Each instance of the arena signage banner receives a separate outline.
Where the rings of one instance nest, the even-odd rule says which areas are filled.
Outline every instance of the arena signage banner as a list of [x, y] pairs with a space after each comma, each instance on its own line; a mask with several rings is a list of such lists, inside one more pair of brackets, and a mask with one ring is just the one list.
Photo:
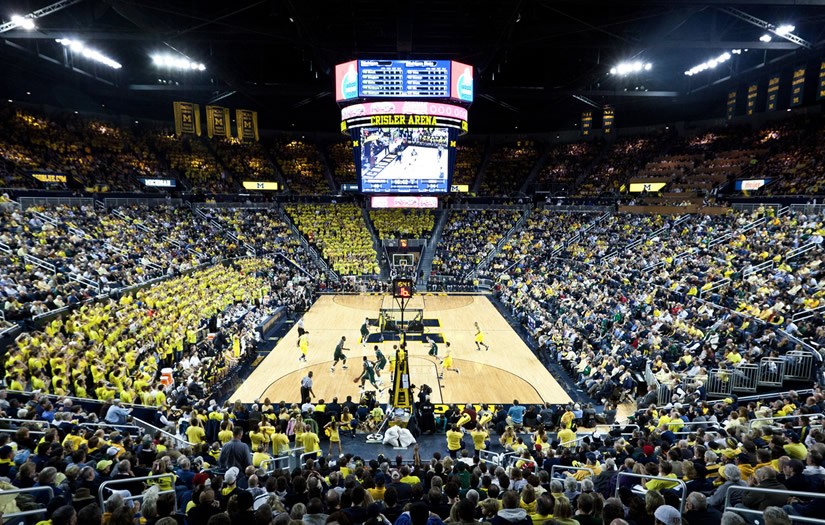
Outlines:
[[602, 128], [605, 136], [612, 135], [614, 129], [615, 115], [614, 109], [610, 107], [604, 108]]
[[238, 138], [243, 141], [252, 140], [257, 141], [259, 140], [258, 119], [257, 111], [242, 109], [236, 109], [236, 121]]
[[188, 102], [182, 102], [177, 101], [173, 102], [175, 126], [176, 135], [188, 134], [201, 135], [201, 126], [199, 105]]
[[231, 138], [230, 115], [229, 109], [224, 107], [207, 105], [206, 107], [207, 125], [207, 134], [209, 138], [211, 138], [216, 135], [227, 139]]
[[455, 193], [469, 193], [469, 185], [465, 184], [453, 184], [450, 188], [450, 192]]
[[819, 74], [819, 84], [817, 94], [817, 99], [819, 100], [825, 98], [825, 58], [821, 62]]
[[173, 188], [177, 186], [176, 179], [162, 178], [141, 178], [140, 180], [144, 186], [149, 187], [169, 188]]
[[758, 94], [758, 84], [754, 83], [748, 87], [747, 100], [747, 115], [753, 115], [756, 106], [756, 102]]
[[438, 208], [438, 197], [412, 196], [375, 196], [371, 198], [371, 208], [416, 208], [420, 209], [429, 208]]
[[278, 182], [256, 181], [243, 181], [243, 188], [251, 190], [276, 191], [280, 189], [280, 186]]
[[767, 100], [766, 111], [775, 111], [777, 108], [777, 104], [780, 81], [780, 76], [774, 76], [769, 79], [767, 93]]
[[735, 181], [735, 189], [739, 191], [753, 191], [757, 190], [767, 184], [771, 179], [750, 179], [748, 180], [739, 180]]
[[726, 116], [727, 120], [732, 120], [735, 115], [736, 103], [736, 96], [737, 94], [735, 90], [729, 92], [727, 97]]
[[390, 127], [444, 127], [457, 129], [463, 134], [468, 131], [468, 113], [466, 108], [451, 104], [421, 101], [384, 101], [351, 105], [342, 109], [342, 118], [341, 131], [345, 133], [350, 129], [369, 126]]
[[793, 73], [791, 98], [790, 105], [792, 107], [796, 107], [801, 105], [803, 100], [806, 69], [804, 66], [795, 69]]
[[590, 136], [592, 128], [593, 116], [591, 111], [584, 111], [581, 116], [581, 134], [584, 138]]
[[628, 191], [631, 193], [652, 192], [658, 192], [666, 186], [667, 182], [641, 182], [637, 183], [630, 183]]
[[64, 184], [68, 182], [68, 175], [59, 173], [46, 172], [40, 171], [33, 171], [29, 173], [33, 178], [41, 182], [48, 183], [62, 183]]

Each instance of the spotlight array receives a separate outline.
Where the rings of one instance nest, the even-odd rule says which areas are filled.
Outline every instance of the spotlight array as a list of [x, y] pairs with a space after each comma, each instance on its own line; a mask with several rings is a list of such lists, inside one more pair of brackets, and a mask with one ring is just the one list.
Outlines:
[[632, 62], [622, 62], [610, 69], [610, 74], [615, 75], [623, 76], [634, 73], [639, 73], [643, 71], [650, 71], [652, 68], [652, 64], [648, 62], [646, 63], [639, 61], [634, 61]]
[[[707, 70], [716, 68], [720, 64], [726, 62], [732, 58], [732, 55], [737, 55], [742, 53], [743, 49], [735, 49], [729, 52], [725, 52], [718, 56], [700, 64], [684, 72], [685, 76], [692, 76]], [[747, 52], [747, 49], [743, 50]]]
[[100, 51], [87, 47], [83, 42], [67, 38], [62, 38], [55, 41], [68, 48], [74, 53], [81, 55], [86, 58], [105, 65], [113, 69], [121, 69], [122, 65], [116, 61], [104, 55]]
[[777, 35], [781, 36], [785, 36], [791, 33], [795, 30], [795, 26], [790, 24], [780, 24], [774, 31]]
[[196, 71], [205, 71], [206, 67], [203, 63], [195, 62], [181, 56], [177, 56], [170, 54], [156, 54], [151, 56], [153, 62], [156, 67], [163, 67], [172, 69]]
[[20, 15], [11, 15], [11, 21], [15, 26], [27, 30], [32, 30], [36, 27], [34, 19], [29, 17], [25, 17]]

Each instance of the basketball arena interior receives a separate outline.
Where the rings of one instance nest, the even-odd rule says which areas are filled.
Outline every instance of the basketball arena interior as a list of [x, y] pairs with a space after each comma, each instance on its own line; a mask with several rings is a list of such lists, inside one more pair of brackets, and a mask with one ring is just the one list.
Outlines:
[[255, 0], [166, 2], [150, 0], [3, 0], [0, 11], [0, 523], [15, 525], [473, 525], [756, 525], [825, 524], [825, 274], [825, 0], [488, 1]]

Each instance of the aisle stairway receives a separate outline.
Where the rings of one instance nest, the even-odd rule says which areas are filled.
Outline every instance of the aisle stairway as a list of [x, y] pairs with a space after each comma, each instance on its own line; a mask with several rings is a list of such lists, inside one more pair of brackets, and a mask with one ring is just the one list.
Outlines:
[[445, 209], [441, 211], [429, 242], [422, 252], [422, 259], [419, 267], [418, 290], [427, 290], [428, 280], [432, 270], [432, 265], [437, 245], [447, 221], [450, 211]]

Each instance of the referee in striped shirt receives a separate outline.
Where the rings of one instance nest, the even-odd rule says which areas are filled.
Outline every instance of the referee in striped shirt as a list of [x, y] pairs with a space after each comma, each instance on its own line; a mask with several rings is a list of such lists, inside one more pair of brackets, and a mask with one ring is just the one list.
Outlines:
[[307, 376], [304, 377], [301, 381], [301, 385], [300, 389], [301, 395], [301, 404], [303, 404], [311, 401], [311, 397], [314, 397], [315, 395], [312, 388], [313, 382], [312, 378], [313, 376], [313, 372], [309, 371]]

